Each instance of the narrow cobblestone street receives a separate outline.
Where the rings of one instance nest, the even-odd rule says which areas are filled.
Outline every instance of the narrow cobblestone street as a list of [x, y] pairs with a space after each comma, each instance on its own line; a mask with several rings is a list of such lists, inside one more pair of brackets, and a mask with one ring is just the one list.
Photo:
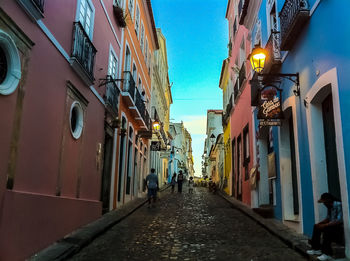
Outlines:
[[156, 207], [150, 209], [145, 205], [97, 239], [70, 260], [176, 260], [269, 260], [289, 260], [293, 261], [304, 260], [300, 255], [239, 211], [232, 208], [230, 204], [220, 197], [210, 193], [204, 188], [195, 188], [194, 193], [189, 195], [186, 187], [183, 194], [176, 193], [171, 194], [169, 190], [163, 193]]

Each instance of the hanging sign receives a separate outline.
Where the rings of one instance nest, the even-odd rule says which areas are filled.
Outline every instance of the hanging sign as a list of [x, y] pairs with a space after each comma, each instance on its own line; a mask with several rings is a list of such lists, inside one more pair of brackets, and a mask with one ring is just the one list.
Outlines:
[[282, 90], [272, 85], [268, 85], [263, 87], [263, 88], [259, 90], [259, 100], [258, 113], [257, 118], [261, 120], [258, 126], [277, 126], [281, 125], [280, 121], [283, 117], [283, 114], [281, 104], [281, 99], [282, 95], [281, 94]]
[[160, 151], [161, 149], [161, 142], [159, 141], [153, 141], [152, 140], [151, 145], [150, 147], [151, 151]]

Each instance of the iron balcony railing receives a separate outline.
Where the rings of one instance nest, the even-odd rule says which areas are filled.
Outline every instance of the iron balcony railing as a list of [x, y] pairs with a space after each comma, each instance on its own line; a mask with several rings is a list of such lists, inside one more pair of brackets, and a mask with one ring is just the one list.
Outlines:
[[97, 52], [96, 48], [95, 48], [80, 22], [74, 22], [73, 44], [72, 57], [74, 57], [84, 69], [89, 77], [93, 82], [94, 79], [94, 66], [95, 56]]
[[32, 0], [32, 1], [37, 8], [43, 13], [44, 13], [44, 6], [45, 0]]
[[237, 79], [235, 84], [234, 87], [234, 99], [236, 100], [238, 96], [239, 86], [239, 79]]
[[135, 98], [135, 105], [142, 118], [145, 123], [147, 128], [150, 128], [150, 117], [145, 105], [145, 102], [142, 95], [138, 89], [136, 89]]
[[232, 93], [231, 95], [229, 101], [226, 107], [226, 112], [224, 112], [228, 115], [230, 115], [230, 113], [232, 109], [233, 106], [232, 101]]
[[286, 0], [279, 15], [280, 19], [282, 50], [288, 50], [290, 47], [289, 41], [295, 40], [295, 34], [299, 32], [301, 27], [304, 23], [309, 17], [309, 6], [307, 0]]
[[135, 100], [135, 95], [136, 85], [132, 75], [130, 71], [124, 71], [124, 77], [123, 90], [124, 92], [128, 92], [131, 97], [134, 102]]
[[243, 83], [246, 78], [245, 62], [243, 62], [242, 66], [239, 72], [239, 89], [241, 89], [243, 85]]
[[[118, 114], [119, 99], [120, 91], [118, 87], [115, 82], [116, 81], [111, 81], [105, 86], [107, 86], [106, 95], [106, 101], [105, 99], [106, 105], [107, 105], [112, 108], [115, 113]], [[112, 77], [108, 75], [107, 78], [108, 79], [112, 80]]]
[[281, 62], [281, 58], [280, 43], [280, 33], [278, 32], [272, 32], [265, 47], [265, 49], [270, 55], [268, 56], [265, 64], [264, 73], [268, 73], [273, 70], [273, 65], [282, 63]]
[[160, 134], [165, 144], [166, 142], [167, 144], [167, 137], [164, 130], [163, 126], [161, 123], [160, 130]]
[[238, 14], [240, 17], [242, 12], [244, 0], [240, 0], [238, 6]]

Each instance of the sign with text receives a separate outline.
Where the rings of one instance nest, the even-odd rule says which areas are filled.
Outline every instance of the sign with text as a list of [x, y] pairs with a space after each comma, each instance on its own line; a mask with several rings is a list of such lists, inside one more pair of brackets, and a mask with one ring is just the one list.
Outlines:
[[[283, 114], [281, 105], [282, 103], [281, 98], [281, 94], [282, 90], [274, 86], [270, 85], [271, 86], [266, 86], [259, 90], [259, 103], [257, 119], [270, 120], [282, 119], [283, 118]], [[270, 124], [267, 125], [271, 126]]]
[[151, 151], [160, 151], [161, 149], [161, 142], [159, 141], [152, 141], [151, 144], [151, 148], [150, 146]]

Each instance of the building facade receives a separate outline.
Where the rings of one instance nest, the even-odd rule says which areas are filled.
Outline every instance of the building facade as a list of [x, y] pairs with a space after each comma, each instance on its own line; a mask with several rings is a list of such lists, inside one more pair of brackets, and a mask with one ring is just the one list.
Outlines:
[[168, 160], [170, 156], [170, 150], [167, 149], [170, 145], [170, 142], [168, 134], [169, 128], [170, 110], [170, 106], [172, 103], [172, 99], [170, 86], [168, 72], [168, 67], [166, 43], [166, 39], [159, 28], [157, 28], [157, 33], [159, 45], [159, 49], [155, 51], [154, 57], [152, 77], [151, 80], [152, 85], [151, 114], [153, 121], [159, 123], [158, 129], [153, 131], [152, 142], [161, 145], [154, 149], [161, 149], [156, 151], [151, 151], [150, 167], [155, 168], [156, 172], [159, 176], [159, 181], [162, 186], [168, 182], [169, 175], [168, 170]]
[[[333, 2], [310, 0], [298, 1], [294, 0], [276, 1], [248, 1], [243, 5], [240, 20], [251, 35], [251, 50], [256, 44], [269, 52], [263, 72], [267, 76], [275, 73], [292, 74], [295, 76], [278, 78], [279, 83], [278, 88], [282, 89], [281, 108], [284, 116], [279, 127], [258, 127], [257, 106], [254, 110], [254, 119], [256, 146], [254, 151], [261, 182], [266, 183], [253, 193], [257, 205], [268, 202], [274, 206], [275, 216], [285, 224], [301, 233], [311, 235], [313, 225], [326, 217], [326, 208], [317, 202], [323, 192], [329, 192], [342, 201], [346, 252], [347, 257], [350, 257], [349, 184], [349, 174], [350, 158], [346, 152], [350, 150], [349, 139], [345, 134], [349, 125], [347, 110], [348, 106], [348, 97], [347, 84], [349, 76], [346, 72], [347, 53], [345, 48], [350, 42], [349, 36], [333, 28], [324, 18], [335, 19], [346, 28], [349, 23], [341, 12], [349, 6], [344, 2]], [[341, 44], [337, 47], [329, 41], [322, 39], [331, 39], [336, 37]], [[260, 82], [253, 87], [252, 94], [257, 92], [262, 87]], [[275, 83], [277, 79], [271, 78], [269, 84]], [[252, 96], [252, 104], [256, 104], [256, 99]]]
[[249, 31], [242, 25], [240, 19], [244, 1], [232, 0], [228, 2], [226, 14], [229, 26], [229, 48], [231, 45], [232, 51], [230, 52], [229, 63], [231, 84], [233, 85], [232, 108], [230, 115], [230, 120], [231, 156], [232, 154], [231, 163], [232, 168], [231, 185], [232, 195], [246, 204], [251, 205], [250, 172], [253, 166], [252, 153], [253, 144], [252, 139], [253, 127], [252, 123], [253, 115], [252, 110], [250, 105], [251, 95], [250, 83], [248, 79], [251, 73], [250, 65], [247, 62], [247, 57], [250, 52], [250, 44]]
[[[107, 202], [103, 188], [107, 187], [102, 177], [111, 175], [112, 161], [108, 166], [104, 164], [105, 155], [113, 151], [113, 137], [117, 124], [119, 87], [111, 81], [106, 85], [107, 80], [120, 78], [120, 67], [123, 31], [115, 16], [112, 0], [81, 0], [65, 2], [57, 1], [41, 1], [5, 0], [0, 3], [0, 49], [1, 63], [0, 98], [1, 116], [0, 153], [1, 157], [0, 166], [1, 179], [0, 184], [1, 215], [0, 222], [0, 260], [22, 260], [77, 228], [99, 218]], [[106, 140], [107, 131], [111, 136], [111, 140]]]
[[151, 105], [151, 89], [152, 61], [154, 53], [159, 47], [151, 3], [150, 1], [136, 0], [116, 1], [124, 11], [124, 16], [126, 20], [126, 25], [122, 41], [122, 61], [120, 66], [122, 71], [122, 81], [120, 111], [119, 115], [121, 123], [119, 134], [117, 136], [117, 142], [115, 174], [113, 192], [113, 207], [118, 207], [144, 194], [146, 189], [144, 181], [149, 171], [150, 145], [150, 141], [152, 137], [152, 130], [150, 113]]

